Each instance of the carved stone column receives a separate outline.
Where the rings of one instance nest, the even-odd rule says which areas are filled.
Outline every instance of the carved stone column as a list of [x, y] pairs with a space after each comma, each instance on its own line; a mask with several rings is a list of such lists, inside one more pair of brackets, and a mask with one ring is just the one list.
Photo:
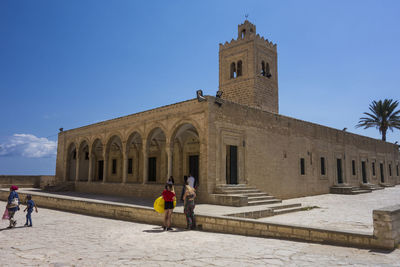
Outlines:
[[125, 150], [123, 151], [122, 160], [123, 161], [122, 164], [123, 164], [122, 169], [122, 183], [126, 183], [127, 177], [127, 170], [128, 160], [126, 151]]
[[142, 151], [143, 157], [143, 179], [142, 183], [145, 184], [147, 182], [148, 178], [148, 164], [147, 151], [146, 147], [147, 146], [143, 147]]
[[77, 151], [76, 154], [76, 169], [75, 178], [75, 182], [79, 181], [79, 176], [80, 168], [79, 164], [80, 166], [80, 158], [79, 151]]
[[92, 150], [90, 146], [89, 147], [89, 163], [88, 178], [88, 182], [91, 182], [93, 179], [93, 157], [92, 153], [91, 149]]
[[108, 163], [108, 153], [104, 152], [103, 155], [104, 162], [103, 171], [103, 181], [101, 182], [105, 183], [107, 179]]
[[165, 146], [167, 157], [167, 178], [168, 180], [171, 175], [172, 177], [172, 150], [169, 144], [166, 144], [166, 148]]

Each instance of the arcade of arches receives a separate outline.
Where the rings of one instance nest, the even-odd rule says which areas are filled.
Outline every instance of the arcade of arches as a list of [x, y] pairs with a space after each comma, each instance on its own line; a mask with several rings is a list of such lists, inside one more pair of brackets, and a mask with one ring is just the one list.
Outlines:
[[126, 139], [122, 139], [119, 134], [115, 134], [106, 139], [98, 138], [93, 138], [92, 143], [86, 139], [79, 142], [71, 142], [68, 147], [66, 158], [66, 172], [65, 176], [68, 181], [120, 183], [164, 183], [168, 177], [173, 176], [176, 183], [183, 184], [183, 176], [190, 173], [199, 180], [201, 179], [199, 171], [200, 159], [200, 142], [199, 133], [195, 126], [190, 123], [184, 123], [175, 128], [171, 135], [167, 136], [164, 130], [160, 127], [156, 127], [151, 130], [148, 135], [144, 137], [137, 131], [132, 132]]

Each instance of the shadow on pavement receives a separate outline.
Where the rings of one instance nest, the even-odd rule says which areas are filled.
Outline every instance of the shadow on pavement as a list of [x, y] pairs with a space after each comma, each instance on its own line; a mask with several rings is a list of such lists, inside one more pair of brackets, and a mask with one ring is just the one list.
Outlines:
[[165, 232], [163, 228], [164, 227], [158, 227], [154, 228], [150, 230], [143, 230], [143, 232], [150, 233], [160, 233]]
[[10, 228], [8, 227], [0, 229], [0, 231], [9, 230], [11, 230], [21, 228], [27, 228], [24, 226], [18, 226]]
[[167, 231], [164, 230], [163, 227], [158, 227], [148, 230], [143, 230], [143, 232], [150, 233], [154, 233], [171, 232], [181, 232], [186, 231], [188, 230], [177, 228], [173, 228], [173, 230]]

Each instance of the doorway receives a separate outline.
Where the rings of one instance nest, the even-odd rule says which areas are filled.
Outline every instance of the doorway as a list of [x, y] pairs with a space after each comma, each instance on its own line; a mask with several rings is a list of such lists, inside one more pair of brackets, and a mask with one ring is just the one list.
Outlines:
[[156, 157], [152, 157], [148, 158], [148, 181], [156, 182], [156, 167], [157, 166], [156, 161]]
[[195, 186], [197, 187], [199, 183], [199, 156], [197, 155], [192, 155], [190, 156], [189, 157], [189, 172], [195, 179]]
[[104, 163], [104, 161], [103, 160], [99, 160], [98, 163], [98, 181], [102, 181], [103, 179]]
[[342, 159], [338, 158], [337, 158], [337, 174], [338, 184], [342, 184], [343, 183], [342, 168]]
[[226, 156], [226, 183], [229, 184], [237, 184], [238, 182], [238, 165], [237, 158], [238, 160], [237, 153], [237, 146], [228, 145], [227, 147]]
[[362, 177], [363, 183], [368, 183], [367, 178], [366, 169], [366, 165], [365, 161], [363, 161], [361, 162], [362, 170]]

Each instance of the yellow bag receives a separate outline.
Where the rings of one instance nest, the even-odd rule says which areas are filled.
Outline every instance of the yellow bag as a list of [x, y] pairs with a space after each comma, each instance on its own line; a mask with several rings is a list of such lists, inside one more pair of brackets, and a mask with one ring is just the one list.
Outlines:
[[[155, 201], [153, 207], [154, 205], [154, 210], [159, 213], [164, 213], [165, 202], [162, 196], [158, 197]], [[176, 200], [175, 198], [173, 202], [174, 207], [175, 209], [176, 204]]]
[[159, 213], [163, 213], [164, 212], [164, 208], [165, 202], [162, 196], [161, 196], [157, 198], [154, 203], [154, 210]]

